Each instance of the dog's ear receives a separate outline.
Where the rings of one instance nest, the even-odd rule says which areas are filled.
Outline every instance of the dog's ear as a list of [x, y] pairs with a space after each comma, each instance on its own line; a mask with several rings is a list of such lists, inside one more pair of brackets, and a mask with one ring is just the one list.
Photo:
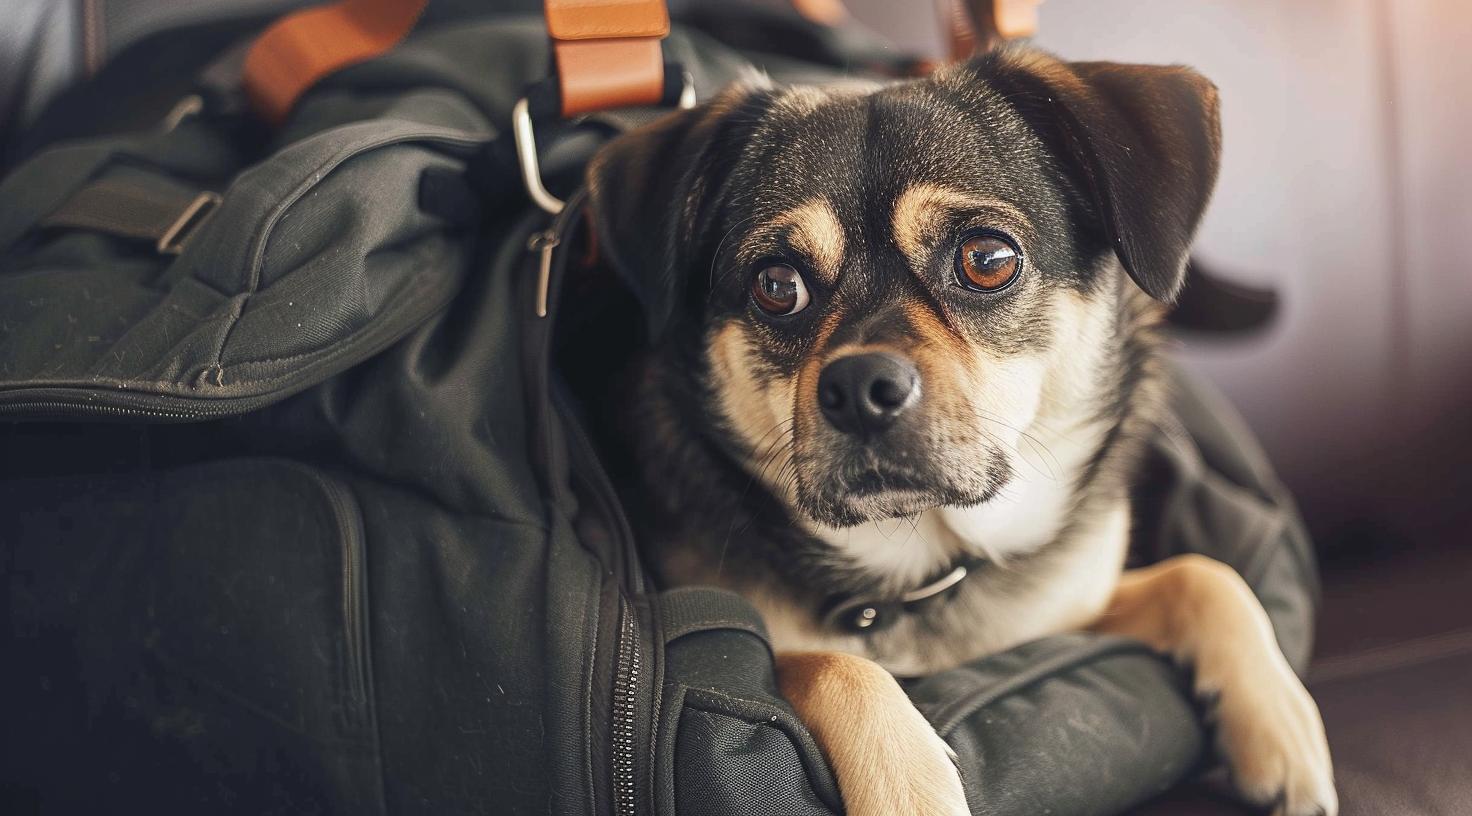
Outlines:
[[660, 337], [682, 306], [702, 296], [692, 288], [706, 283], [694, 268], [705, 247], [720, 193], [739, 148], [741, 124], [755, 118], [749, 109], [761, 91], [738, 86], [695, 108], [674, 113], [644, 127], [623, 134], [601, 149], [589, 166], [587, 175], [592, 213], [601, 251], [634, 291], [644, 307], [651, 337]]
[[1183, 284], [1190, 245], [1213, 190], [1219, 169], [1220, 129], [1217, 91], [1213, 83], [1189, 68], [1093, 62], [1064, 63], [1038, 51], [1014, 49], [979, 58], [972, 66], [1027, 120], [1070, 169], [1084, 191], [1106, 237], [1126, 271], [1145, 292], [1162, 301], [1172, 302]]

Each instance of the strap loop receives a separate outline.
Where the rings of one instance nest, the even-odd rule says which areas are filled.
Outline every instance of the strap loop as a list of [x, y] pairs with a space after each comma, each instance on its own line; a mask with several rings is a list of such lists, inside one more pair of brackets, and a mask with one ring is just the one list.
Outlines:
[[562, 117], [570, 117], [602, 109], [659, 104], [666, 85], [661, 41], [671, 29], [665, 0], [544, 0], [547, 28], [552, 41]]
[[748, 632], [767, 642], [770, 638], [759, 614], [746, 599], [731, 591], [710, 587], [682, 587], [665, 592], [659, 598], [665, 643], [669, 644], [683, 636], [698, 632], [724, 629]]
[[[546, 189], [541, 176], [534, 125], [534, 121], [548, 115], [548, 110], [565, 109], [565, 105], [552, 104], [550, 91], [556, 88], [540, 82], [529, 90], [527, 95], [517, 102], [512, 111], [512, 130], [519, 166], [524, 187], [532, 201], [549, 214], [558, 215], [564, 207], [564, 202]], [[651, 104], [676, 104], [683, 109], [693, 107], [696, 102], [693, 79], [676, 64], [661, 65], [661, 78], [666, 79], [680, 78], [680, 85], [665, 84], [659, 96]]]
[[96, 231], [124, 238], [152, 241], [158, 254], [179, 255], [189, 240], [210, 217], [221, 202], [220, 194], [193, 189], [162, 179], [113, 179], [99, 180], [80, 188], [37, 224], [42, 228], [66, 228]]

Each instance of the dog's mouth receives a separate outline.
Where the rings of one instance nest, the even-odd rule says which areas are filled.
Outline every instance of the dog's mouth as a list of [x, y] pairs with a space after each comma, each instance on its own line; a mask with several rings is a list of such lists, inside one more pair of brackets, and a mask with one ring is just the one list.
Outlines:
[[905, 470], [870, 467], [840, 477], [835, 488], [852, 498], [867, 498], [887, 493], [927, 493], [934, 488], [927, 480]]
[[800, 479], [797, 499], [801, 509], [819, 523], [834, 527], [845, 527], [882, 519], [913, 516], [943, 505], [975, 502], [940, 475], [879, 461], [868, 452], [852, 457], [837, 466], [817, 469], [816, 479]]

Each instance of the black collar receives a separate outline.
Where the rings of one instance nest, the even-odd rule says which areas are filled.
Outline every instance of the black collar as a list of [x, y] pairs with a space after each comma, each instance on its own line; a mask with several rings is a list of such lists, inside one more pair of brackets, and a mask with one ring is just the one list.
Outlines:
[[922, 586], [894, 597], [884, 597], [853, 595], [835, 595], [822, 606], [820, 617], [825, 625], [856, 634], [871, 634], [887, 628], [897, 621], [903, 613], [920, 613], [945, 603], [953, 598], [966, 578], [985, 563], [985, 559], [971, 557], [951, 564]]

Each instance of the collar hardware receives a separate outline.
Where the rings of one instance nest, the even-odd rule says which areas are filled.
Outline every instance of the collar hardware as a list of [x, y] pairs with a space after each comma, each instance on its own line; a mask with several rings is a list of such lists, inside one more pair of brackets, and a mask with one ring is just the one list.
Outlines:
[[888, 628], [898, 621], [902, 614], [919, 614], [950, 601], [970, 571], [980, 565], [980, 560], [971, 560], [952, 568], [939, 578], [895, 598], [840, 596], [826, 604], [822, 618], [826, 625], [856, 634], [868, 635]]

